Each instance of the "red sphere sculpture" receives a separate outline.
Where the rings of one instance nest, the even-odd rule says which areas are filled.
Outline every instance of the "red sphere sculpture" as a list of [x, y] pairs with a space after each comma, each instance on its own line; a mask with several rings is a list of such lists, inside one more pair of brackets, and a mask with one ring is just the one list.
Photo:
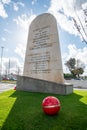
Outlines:
[[49, 96], [45, 98], [44, 98], [42, 102], [42, 107], [44, 112], [49, 115], [54, 115], [58, 113], [60, 109], [60, 103], [59, 99], [53, 96]]
[[16, 90], [16, 86], [15, 85], [14, 90]]

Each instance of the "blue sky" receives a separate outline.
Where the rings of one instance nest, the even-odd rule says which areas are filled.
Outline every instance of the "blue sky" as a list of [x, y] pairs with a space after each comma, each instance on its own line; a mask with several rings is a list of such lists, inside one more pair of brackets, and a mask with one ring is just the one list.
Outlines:
[[[2, 50], [1, 48], [4, 47], [3, 52], [3, 61], [2, 59], [3, 67], [3, 72], [4, 74], [6, 69], [7, 71], [9, 64], [9, 60], [10, 62], [10, 71], [14, 73], [17, 73], [19, 67], [21, 73], [21, 69], [23, 69], [23, 65], [24, 61], [26, 47], [27, 41], [28, 31], [30, 24], [35, 17], [40, 14], [48, 12], [54, 15], [57, 21], [61, 50], [63, 66], [63, 70], [64, 72], [68, 72], [68, 70], [64, 64], [69, 58], [74, 57], [74, 58], [79, 59], [85, 64], [85, 73], [83, 74], [87, 75], [87, 57], [86, 59], [87, 53], [87, 44], [83, 42], [82, 43], [82, 38], [81, 36], [74, 25], [74, 21], [72, 19], [74, 16], [79, 26], [80, 24], [78, 17], [78, 15], [82, 23], [86, 33], [87, 35], [87, 27], [84, 22], [84, 21], [87, 17], [85, 17], [83, 10], [86, 9], [87, 9], [87, 0], [66, 0], [66, 3], [65, 0], [57, 1], [59, 0], [0, 0], [0, 54], [1, 56]], [[81, 27], [81, 32], [85, 39], [87, 40], [87, 38], [82, 29]]]

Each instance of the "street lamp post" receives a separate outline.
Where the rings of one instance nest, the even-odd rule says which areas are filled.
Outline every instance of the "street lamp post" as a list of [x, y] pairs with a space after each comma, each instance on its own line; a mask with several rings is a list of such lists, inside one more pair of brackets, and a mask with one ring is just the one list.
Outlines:
[[1, 50], [1, 79], [2, 77], [2, 64], [3, 52], [4, 47], [2, 45]]

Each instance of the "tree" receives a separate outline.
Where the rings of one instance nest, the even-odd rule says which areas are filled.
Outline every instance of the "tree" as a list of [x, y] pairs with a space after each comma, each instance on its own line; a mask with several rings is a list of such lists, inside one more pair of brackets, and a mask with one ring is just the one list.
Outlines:
[[84, 71], [83, 68], [77, 68], [71, 71], [71, 72], [74, 76], [74, 77], [78, 76], [79, 78], [81, 73], [82, 75]]
[[69, 79], [74, 78], [72, 74], [68, 73], [64, 73], [64, 77], [65, 79]]
[[80, 74], [83, 74], [84, 70], [84, 64], [79, 60], [74, 59], [76, 58], [70, 58], [65, 64], [68, 68], [71, 73], [74, 77], [80, 77]]
[[70, 58], [65, 64], [71, 72], [72, 69], [76, 69], [75, 68], [76, 61], [75, 58]]

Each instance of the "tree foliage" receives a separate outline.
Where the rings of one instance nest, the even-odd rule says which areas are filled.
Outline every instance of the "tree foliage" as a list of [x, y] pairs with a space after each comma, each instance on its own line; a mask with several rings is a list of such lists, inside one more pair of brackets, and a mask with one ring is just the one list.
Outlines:
[[68, 68], [71, 73], [74, 77], [79, 77], [81, 76], [79, 75], [84, 73], [84, 64], [79, 60], [74, 59], [76, 58], [70, 58], [65, 64]]
[[64, 73], [64, 77], [65, 79], [69, 79], [74, 78], [73, 74], [68, 73]]
[[72, 69], [76, 69], [75, 68], [76, 61], [75, 58], [70, 58], [65, 64], [71, 72]]

